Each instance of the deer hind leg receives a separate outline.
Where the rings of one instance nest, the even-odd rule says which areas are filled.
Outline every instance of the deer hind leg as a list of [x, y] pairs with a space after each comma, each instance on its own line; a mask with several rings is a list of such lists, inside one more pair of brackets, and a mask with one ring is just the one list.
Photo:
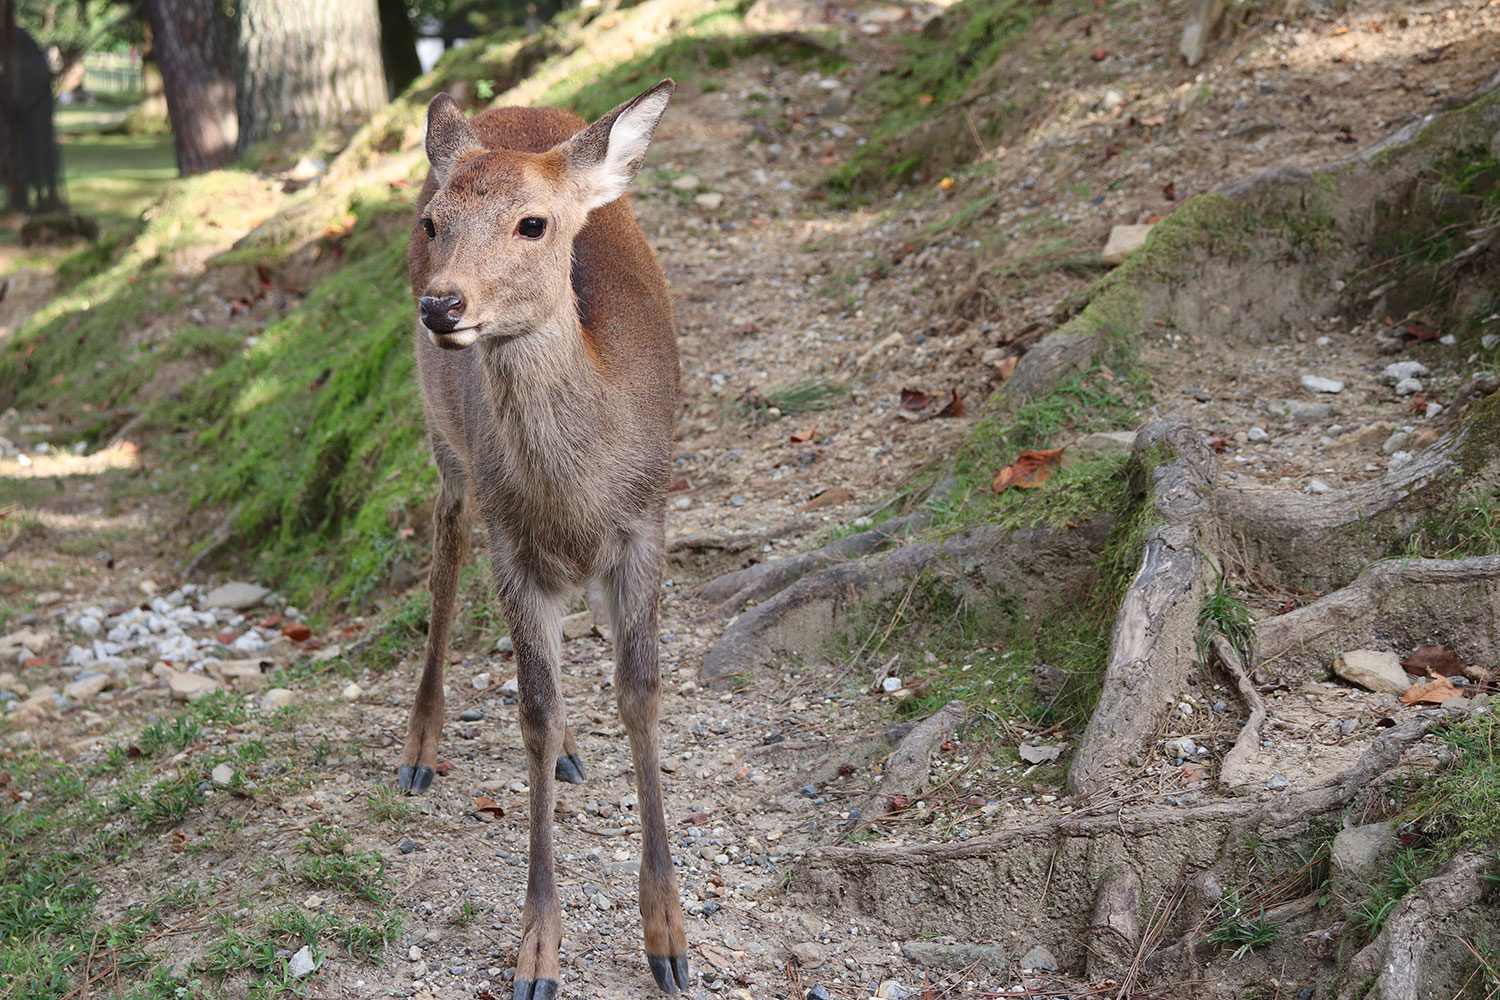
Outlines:
[[555, 881], [554, 846], [554, 814], [557, 786], [555, 771], [564, 746], [566, 727], [564, 720], [560, 664], [561, 655], [559, 602], [496, 556], [496, 586], [513, 641], [518, 673], [519, 717], [529, 776], [529, 858], [527, 886], [514, 982], [514, 1000], [552, 1000], [557, 996], [560, 978], [561, 908]]
[[658, 523], [640, 528], [627, 542], [620, 562], [606, 573], [607, 594], [611, 607], [617, 665], [615, 679], [621, 717], [628, 734], [636, 780], [638, 805], [642, 826], [642, 853], [640, 871], [640, 905], [648, 964], [659, 988], [668, 995], [690, 988], [685, 932], [664, 815], [658, 742], [660, 679], [658, 656], [658, 610], [662, 557], [662, 525]]
[[397, 774], [398, 789], [411, 795], [425, 791], [434, 778], [444, 713], [443, 676], [448, 649], [448, 639], [456, 605], [460, 574], [469, 550], [472, 520], [467, 497], [467, 476], [460, 461], [441, 440], [433, 438], [433, 454], [440, 473], [441, 488], [433, 519], [434, 553], [430, 574], [431, 612], [422, 672], [409, 720], [408, 731]]
[[586, 772], [578, 750], [571, 725], [565, 727], [562, 750], [555, 763], [554, 773], [557, 780], [573, 784], [582, 784], [586, 779]]

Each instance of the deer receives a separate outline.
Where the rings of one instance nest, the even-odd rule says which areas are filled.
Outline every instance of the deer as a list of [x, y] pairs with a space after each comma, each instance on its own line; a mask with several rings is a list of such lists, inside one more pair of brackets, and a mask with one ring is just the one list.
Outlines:
[[585, 777], [561, 694], [561, 614], [570, 595], [593, 586], [607, 609], [616, 662], [613, 684], [632, 759], [642, 839], [638, 898], [648, 965], [660, 990], [669, 995], [689, 988], [685, 931], [664, 816], [658, 740], [660, 685], [658, 638], [666, 498], [680, 390], [675, 320], [666, 278], [634, 215], [628, 195], [675, 85], [667, 78], [590, 124], [568, 111], [545, 108], [494, 107], [468, 119], [449, 96], [439, 93], [427, 107], [424, 146], [431, 170], [419, 196], [406, 257], [416, 313], [416, 363], [431, 450], [438, 473], [430, 575], [431, 609], [423, 663], [396, 776], [400, 792], [426, 792], [434, 779], [444, 711], [443, 676], [459, 584], [476, 516], [489, 553], [494, 594], [514, 647], [519, 722], [529, 781], [528, 875], [514, 983], [515, 1000], [553, 1000], [560, 986], [561, 908], [554, 873], [554, 815], [558, 782], [580, 783]]

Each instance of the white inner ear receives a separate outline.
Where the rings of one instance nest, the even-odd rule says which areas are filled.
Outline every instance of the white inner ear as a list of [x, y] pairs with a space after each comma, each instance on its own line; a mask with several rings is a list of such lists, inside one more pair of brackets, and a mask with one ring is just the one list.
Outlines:
[[618, 117], [611, 127], [605, 158], [590, 171], [590, 196], [587, 207], [591, 210], [612, 202], [623, 194], [640, 169], [656, 127], [666, 108], [671, 93], [657, 93], [645, 98]]

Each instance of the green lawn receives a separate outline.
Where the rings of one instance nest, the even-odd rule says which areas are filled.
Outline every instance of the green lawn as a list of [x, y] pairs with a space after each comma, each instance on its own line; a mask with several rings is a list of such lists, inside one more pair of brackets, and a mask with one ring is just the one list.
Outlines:
[[58, 110], [57, 125], [62, 151], [67, 198], [75, 211], [96, 217], [104, 236], [134, 231], [139, 226], [141, 213], [162, 195], [165, 183], [177, 176], [171, 135], [142, 135], [106, 134], [101, 130], [113, 126], [122, 115], [119, 108], [94, 106]]

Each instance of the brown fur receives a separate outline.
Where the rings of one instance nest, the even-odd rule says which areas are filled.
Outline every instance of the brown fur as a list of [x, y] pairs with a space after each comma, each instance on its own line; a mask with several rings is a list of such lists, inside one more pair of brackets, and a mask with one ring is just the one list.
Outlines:
[[[584, 214], [580, 193], [594, 189], [588, 167], [606, 154], [617, 119], [641, 133], [640, 119], [618, 118], [637, 104], [625, 104], [566, 145], [586, 124], [566, 111], [506, 107], [485, 112], [468, 123], [440, 96], [429, 111], [428, 151], [435, 168], [422, 190], [406, 256], [414, 296], [462, 296], [464, 329], [448, 336], [417, 327], [418, 374], [442, 490], [435, 514], [431, 628], [401, 767], [403, 788], [419, 790], [430, 780], [443, 720], [442, 677], [458, 579], [475, 513], [489, 542], [497, 599], [511, 631], [519, 677], [519, 713], [530, 778], [530, 871], [517, 973], [517, 998], [543, 997], [556, 986], [561, 919], [553, 876], [552, 821], [559, 756], [577, 756], [562, 718], [559, 614], [567, 594], [591, 582], [600, 584], [613, 620], [621, 716], [629, 734], [643, 826], [641, 906], [649, 955], [684, 961], [686, 945], [663, 812], [657, 744], [659, 686], [657, 622], [665, 499], [680, 386], [675, 327], [666, 281], [624, 196]], [[548, 219], [549, 232], [542, 240], [523, 240], [516, 219], [528, 215]], [[437, 236], [430, 239], [421, 220], [431, 217]], [[471, 347], [447, 350], [472, 333]], [[624, 160], [631, 177], [639, 157]]]

